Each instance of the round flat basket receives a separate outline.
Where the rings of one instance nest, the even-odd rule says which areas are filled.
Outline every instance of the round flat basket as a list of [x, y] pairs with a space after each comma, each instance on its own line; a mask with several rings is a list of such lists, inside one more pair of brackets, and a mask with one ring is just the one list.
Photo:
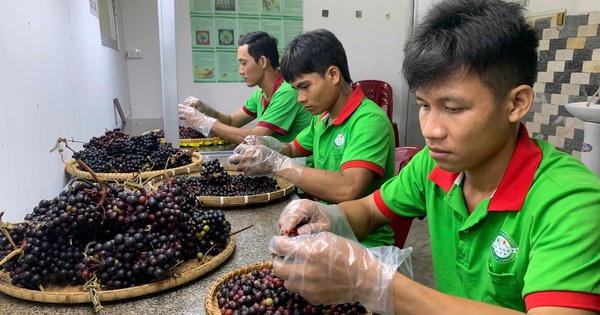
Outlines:
[[[99, 301], [110, 301], [119, 300], [142, 296], [158, 292], [176, 287], [196, 279], [219, 266], [232, 254], [235, 247], [235, 237], [231, 236], [226, 247], [222, 252], [215, 256], [208, 256], [200, 263], [194, 259], [188, 260], [173, 268], [172, 273], [172, 277], [167, 279], [156, 282], [123, 289], [107, 290], [97, 289], [96, 296]], [[67, 285], [51, 284], [46, 286], [43, 291], [32, 290], [26, 289], [12, 285], [8, 272], [2, 270], [0, 273], [0, 291], [8, 295], [25, 300], [48, 303], [65, 303], [69, 304], [82, 303], [92, 303], [90, 292], [82, 285]]]
[[[270, 202], [281, 198], [293, 192], [294, 188], [293, 184], [280, 178], [276, 178], [279, 189], [272, 192], [260, 194], [241, 196], [198, 196], [198, 199], [202, 202], [202, 206], [220, 207], [224, 208], [241, 206], [264, 203]], [[164, 176], [161, 175], [148, 181], [148, 183], [154, 191], [164, 182]], [[187, 176], [199, 176], [200, 172], [195, 172], [193, 173], [187, 174]], [[228, 171], [229, 174], [233, 175], [242, 173], [232, 171]]]
[[209, 289], [206, 294], [205, 301], [205, 307], [207, 315], [221, 315], [221, 311], [218, 305], [217, 296], [219, 289], [221, 285], [227, 283], [231, 279], [238, 276], [249, 274], [254, 270], [259, 270], [263, 268], [272, 268], [272, 264], [269, 260], [269, 262], [258, 263], [246, 266], [239, 269], [233, 270], [217, 280]]
[[[227, 143], [228, 142], [224, 140], [217, 136], [216, 137], [206, 138], [199, 138], [181, 139], [180, 137], [180, 146], [196, 147], [203, 146], [219, 145]], [[147, 131], [141, 134], [144, 135], [149, 133], [152, 132], [157, 132], [161, 131], [160, 129], [156, 129], [154, 130]], [[162, 138], [161, 140], [164, 144], [165, 140], [166, 139]]]
[[[170, 169], [136, 173], [96, 173], [101, 178], [107, 180], [132, 180], [138, 175], [143, 180], [161, 175], [165, 172], [172, 176], [183, 174], [188, 174], [194, 172], [198, 172], [202, 170], [203, 156], [197, 152], [192, 152], [192, 163], [182, 166]], [[92, 175], [89, 172], [80, 170], [75, 159], [71, 159], [66, 164], [65, 168], [66, 172], [78, 178], [93, 179]]]
[[[218, 301], [217, 296], [220, 290], [221, 285], [226, 284], [230, 280], [236, 277], [236, 276], [249, 275], [255, 270], [259, 270], [263, 268], [272, 268], [272, 262], [267, 262], [258, 263], [246, 266], [232, 271], [223, 276], [213, 283], [207, 292], [205, 298], [205, 307], [207, 315], [222, 315], [221, 310], [218, 305]], [[364, 315], [372, 315], [372, 312], [367, 311]]]

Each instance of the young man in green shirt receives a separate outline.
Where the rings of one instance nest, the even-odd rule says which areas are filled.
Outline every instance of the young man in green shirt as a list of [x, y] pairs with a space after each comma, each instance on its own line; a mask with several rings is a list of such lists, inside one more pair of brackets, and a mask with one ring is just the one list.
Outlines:
[[[242, 108], [230, 115], [224, 114], [196, 98], [191, 96], [186, 99], [183, 105], [179, 105], [179, 117], [189, 125], [197, 129], [205, 135], [212, 133], [231, 143], [240, 143], [247, 135], [272, 136], [281, 141], [290, 141], [310, 123], [311, 116], [297, 100], [297, 93], [289, 84], [284, 81], [279, 69], [279, 56], [277, 48], [277, 39], [264, 32], [259, 31], [249, 33], [238, 41], [238, 58], [240, 65], [240, 73], [249, 87], [259, 86]], [[241, 128], [255, 119], [259, 122], [253, 129]]]
[[[290, 42], [283, 56], [281, 69], [284, 77], [298, 92], [298, 101], [314, 116], [309, 126], [297, 135], [292, 143], [280, 143], [263, 138], [251, 137], [243, 144], [236, 148], [235, 153], [229, 160], [231, 164], [237, 164], [237, 169], [251, 175], [277, 175], [291, 182], [301, 190], [324, 202], [334, 203], [361, 198], [373, 192], [394, 175], [394, 134], [389, 119], [381, 108], [365, 96], [359, 88], [353, 89], [344, 48], [335, 35], [326, 30], [315, 30], [300, 35]], [[372, 233], [362, 243], [367, 246], [393, 245], [393, 233], [388, 225]], [[309, 156], [313, 158], [314, 167], [307, 167], [295, 162], [290, 158]]]
[[[284, 279], [286, 288], [303, 296], [313, 303], [331, 304], [358, 300], [370, 310], [384, 314], [527, 314], [548, 315], [559, 314], [584, 315], [600, 313], [600, 179], [573, 156], [558, 151], [547, 142], [530, 138], [524, 124], [519, 121], [530, 111], [535, 95], [533, 88], [537, 73], [537, 40], [535, 31], [525, 18], [519, 5], [499, 0], [447, 0], [435, 5], [406, 45], [403, 72], [421, 107], [419, 117], [427, 147], [416, 155], [400, 173], [373, 194], [359, 200], [332, 205], [324, 205], [304, 200], [291, 202], [281, 214], [280, 223], [282, 234], [300, 224], [297, 238], [274, 236], [269, 247], [275, 255], [273, 265], [275, 273]], [[428, 216], [437, 291], [421, 285], [397, 272], [399, 249], [391, 247], [378, 255], [346, 237], [362, 239], [373, 230], [399, 218]]]

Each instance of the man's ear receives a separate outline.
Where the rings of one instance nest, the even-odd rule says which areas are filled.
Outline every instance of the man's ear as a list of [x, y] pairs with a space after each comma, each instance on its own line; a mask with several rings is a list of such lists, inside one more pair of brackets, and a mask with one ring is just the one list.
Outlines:
[[325, 76], [325, 78], [331, 82], [332, 82], [333, 85], [335, 85], [339, 83], [341, 79], [341, 73], [338, 67], [334, 66], [330, 66], [327, 70]]
[[260, 57], [258, 63], [262, 70], [266, 69], [269, 65], [269, 63], [267, 57], [263, 55], [263, 56]]
[[532, 106], [533, 102], [535, 98], [535, 94], [534, 89], [527, 85], [520, 85], [512, 90], [509, 95], [509, 101], [511, 105], [510, 109], [509, 120], [514, 123], [519, 122], [530, 110]]

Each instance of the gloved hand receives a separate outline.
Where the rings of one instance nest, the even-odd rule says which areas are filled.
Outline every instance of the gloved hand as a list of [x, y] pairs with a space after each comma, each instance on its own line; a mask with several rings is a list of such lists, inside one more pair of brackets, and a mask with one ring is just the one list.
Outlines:
[[216, 123], [217, 119], [210, 117], [205, 115], [199, 111], [191, 107], [184, 105], [179, 104], [178, 106], [179, 118], [185, 121], [186, 124], [202, 133], [206, 137], [208, 137], [212, 128], [212, 126]]
[[271, 136], [263, 136], [249, 135], [244, 138], [244, 140], [245, 144], [252, 145], [263, 145], [272, 149], [278, 152], [281, 152], [287, 146], [275, 138]]
[[406, 261], [411, 262], [409, 258], [412, 248], [400, 249], [394, 246], [385, 246], [368, 249], [358, 243], [328, 232], [321, 232], [313, 235], [301, 235], [296, 237], [280, 236], [274, 236], [270, 242], [270, 251], [276, 255], [273, 260], [273, 269], [276, 275], [284, 279], [285, 287], [289, 290], [300, 294], [312, 304], [338, 304], [358, 301], [370, 311], [382, 314], [394, 314], [393, 278], [400, 275], [396, 273], [397, 268]]
[[253, 145], [239, 144], [234, 150], [234, 154], [227, 159], [229, 163], [237, 166], [237, 170], [247, 175], [252, 176], [275, 175], [279, 176], [293, 183], [295, 183], [300, 177], [303, 167], [301, 164], [294, 162], [288, 157], [277, 152], [263, 145]]
[[287, 204], [283, 210], [279, 218], [280, 235], [287, 235], [292, 231], [296, 231], [297, 234], [315, 234], [319, 232], [328, 231], [356, 242], [358, 241], [344, 213], [338, 205], [328, 205], [318, 202], [305, 199], [294, 200]]
[[192, 107], [206, 115], [210, 117], [214, 117], [215, 113], [215, 109], [209, 105], [203, 102], [197, 98], [193, 96], [188, 96], [184, 101], [184, 105]]

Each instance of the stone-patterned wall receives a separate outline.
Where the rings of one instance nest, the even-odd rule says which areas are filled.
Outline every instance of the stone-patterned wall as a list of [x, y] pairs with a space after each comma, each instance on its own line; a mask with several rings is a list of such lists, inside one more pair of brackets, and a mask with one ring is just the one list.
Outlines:
[[583, 140], [583, 125], [582, 121], [571, 116], [567, 111], [564, 105], [574, 102], [588, 101], [600, 86], [600, 11], [579, 15], [565, 15], [564, 24], [560, 26], [556, 25], [557, 16], [532, 20], [540, 38], [538, 79], [534, 86], [536, 97], [532, 110], [524, 119], [531, 136], [549, 141], [559, 150], [572, 154], [576, 157], [580, 157]]

